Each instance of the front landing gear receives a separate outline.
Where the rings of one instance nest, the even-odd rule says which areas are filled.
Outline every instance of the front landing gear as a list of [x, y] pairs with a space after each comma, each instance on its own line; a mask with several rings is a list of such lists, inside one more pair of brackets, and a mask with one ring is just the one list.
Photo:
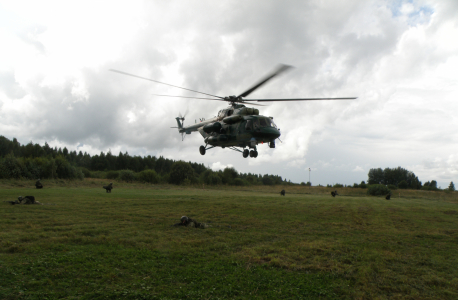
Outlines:
[[258, 152], [255, 150], [251, 150], [249, 153], [250, 157], [256, 158], [258, 156]]
[[201, 155], [205, 155], [206, 151], [206, 150], [205, 146], [200, 146], [199, 151]]
[[244, 149], [243, 153], [243, 157], [246, 158], [247, 158], [249, 154], [249, 150], [248, 149]]
[[215, 146], [208, 147], [208, 148], [205, 146], [200, 146], [199, 149], [199, 151], [201, 155], [205, 155], [207, 149], [208, 150], [214, 148]]

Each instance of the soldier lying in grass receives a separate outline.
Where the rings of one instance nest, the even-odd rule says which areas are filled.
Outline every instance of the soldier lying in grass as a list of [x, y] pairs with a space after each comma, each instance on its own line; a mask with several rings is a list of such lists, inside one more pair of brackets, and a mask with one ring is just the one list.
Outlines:
[[204, 223], [200, 223], [186, 216], [182, 216], [181, 218], [181, 222], [173, 225], [174, 226], [184, 226], [189, 227], [205, 229], [211, 226]]
[[35, 200], [34, 196], [26, 196], [24, 197], [20, 196], [19, 195], [18, 200], [12, 201], [4, 201], [13, 205], [18, 204], [37, 204], [41, 205], [41, 203]]

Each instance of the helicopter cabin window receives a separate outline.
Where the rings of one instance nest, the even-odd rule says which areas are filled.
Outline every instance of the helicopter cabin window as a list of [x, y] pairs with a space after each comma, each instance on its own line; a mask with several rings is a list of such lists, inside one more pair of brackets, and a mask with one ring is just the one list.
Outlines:
[[231, 116], [233, 114], [233, 110], [228, 110], [227, 112], [227, 116]]
[[260, 127], [267, 127], [268, 125], [266, 121], [266, 119], [262, 118], [260, 118], [259, 121]]
[[251, 131], [253, 127], [253, 121], [251, 120], [247, 120], [247, 122], [245, 128], [247, 130]]

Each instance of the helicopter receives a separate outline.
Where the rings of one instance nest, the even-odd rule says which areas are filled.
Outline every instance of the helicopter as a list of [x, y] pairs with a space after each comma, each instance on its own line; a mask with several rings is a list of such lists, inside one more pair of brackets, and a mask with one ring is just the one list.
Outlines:
[[216, 116], [207, 120], [203, 119], [192, 125], [184, 126], [185, 116], [180, 115], [176, 117], [177, 127], [178, 131], [182, 136], [182, 140], [184, 140], [184, 135], [197, 131], [203, 136], [205, 145], [199, 146], [199, 151], [201, 155], [205, 155], [206, 151], [216, 147], [226, 148], [242, 153], [244, 158], [250, 157], [255, 158], [258, 156], [257, 145], [266, 143], [271, 149], [276, 147], [275, 141], [281, 136], [280, 130], [274, 122], [272, 117], [260, 115], [258, 109], [244, 106], [247, 104], [258, 106], [264, 106], [250, 102], [304, 101], [327, 100], [353, 100], [357, 97], [324, 98], [298, 98], [276, 99], [244, 99], [250, 94], [273, 78], [293, 67], [281, 64], [271, 73], [264, 77], [257, 83], [247, 90], [237, 96], [218, 96], [177, 86], [113, 69], [108, 70], [121, 74], [138, 78], [205, 95], [211, 98], [162, 95], [155, 95], [158, 96], [222, 101], [229, 102], [230, 106], [224, 109], [220, 110]]

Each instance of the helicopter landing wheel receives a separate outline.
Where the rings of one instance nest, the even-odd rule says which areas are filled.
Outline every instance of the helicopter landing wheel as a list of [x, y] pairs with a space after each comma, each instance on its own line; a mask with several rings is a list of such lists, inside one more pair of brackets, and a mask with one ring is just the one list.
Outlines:
[[199, 151], [201, 155], [205, 155], [206, 151], [205, 147], [204, 146], [200, 146]]
[[255, 152], [256, 151], [252, 150], [249, 152], [249, 156], [251, 157], [255, 157]]
[[249, 156], [249, 150], [247, 149], [246, 148], [243, 152], [243, 157], [246, 158]]
[[256, 158], [258, 155], [258, 153], [255, 149], [253, 157]]

